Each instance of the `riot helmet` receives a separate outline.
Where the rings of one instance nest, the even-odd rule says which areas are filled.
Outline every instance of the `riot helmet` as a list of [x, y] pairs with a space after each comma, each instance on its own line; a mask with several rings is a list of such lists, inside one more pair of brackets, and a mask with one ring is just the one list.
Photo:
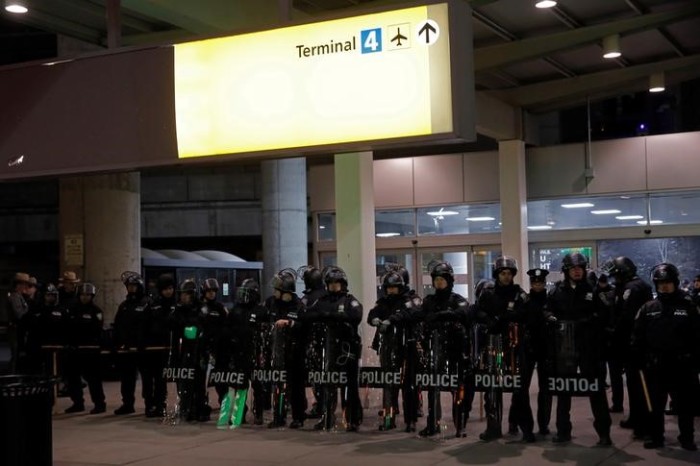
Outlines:
[[158, 290], [161, 291], [170, 287], [175, 288], [175, 279], [172, 274], [166, 273], [167, 274], [162, 274], [158, 277], [156, 285]]
[[84, 294], [89, 295], [94, 297], [96, 295], [97, 289], [95, 285], [91, 283], [87, 282], [85, 282], [79, 285], [78, 286], [78, 294]]
[[566, 254], [562, 260], [562, 272], [566, 273], [569, 270], [575, 267], [581, 267], [585, 271], [588, 265], [588, 259], [584, 255], [580, 253], [576, 253], [572, 254], [568, 253], [570, 254]]
[[292, 294], [296, 292], [296, 280], [297, 278], [296, 271], [290, 268], [286, 268], [281, 270], [273, 276], [271, 283], [272, 288], [282, 293], [288, 293]]
[[137, 287], [135, 294], [140, 295], [145, 292], [145, 282], [142, 276], [136, 272], [127, 271], [122, 273], [121, 277], [122, 281], [127, 288], [133, 285]]
[[343, 291], [347, 290], [348, 284], [348, 279], [346, 274], [344, 270], [337, 266], [329, 266], [324, 269], [323, 274], [324, 282], [327, 288], [332, 283], [340, 283]]
[[59, 301], [59, 292], [57, 288], [54, 284], [50, 283], [46, 287], [44, 294], [44, 301], [46, 302], [48, 297], [51, 301], [51, 303], [46, 303], [47, 305], [51, 304], [56, 305]]
[[499, 256], [494, 262], [492, 272], [492, 277], [497, 280], [500, 272], [507, 269], [511, 271], [514, 278], [517, 274], [518, 271], [517, 260], [509, 256]]
[[389, 295], [387, 290], [391, 287], [394, 287], [398, 289], [398, 294], [402, 294], [405, 289], [405, 284], [402, 276], [398, 272], [394, 271], [390, 271], [383, 275], [382, 280], [382, 290], [385, 295]]
[[178, 288], [178, 292], [182, 294], [184, 293], [193, 295], [196, 291], [197, 287], [195, 281], [192, 279], [185, 279], [185, 280], [181, 282]]
[[302, 276], [306, 290], [314, 290], [323, 288], [323, 278], [320, 270], [312, 265], [301, 266], [297, 271], [298, 275]]
[[434, 286], [435, 279], [439, 277], [445, 279], [450, 290], [453, 286], [454, 282], [454, 272], [453, 268], [449, 262], [442, 261], [444, 262], [438, 262], [434, 264], [430, 267], [430, 273], [431, 279]]
[[612, 276], [617, 280], [627, 281], [633, 279], [637, 273], [637, 268], [632, 260], [625, 256], [620, 256], [607, 264], [606, 263], [607, 273]]
[[237, 301], [242, 304], [254, 304], [259, 303], [260, 299], [260, 287], [256, 280], [250, 278], [245, 280], [244, 280], [238, 288], [236, 293]]
[[475, 286], [474, 292], [475, 300], [478, 301], [483, 292], [493, 289], [495, 286], [495, 281], [488, 279], [480, 279]]
[[662, 263], [657, 265], [653, 268], [651, 276], [654, 284], [656, 285], [660, 282], [670, 282], [674, 284], [676, 291], [679, 287], [680, 281], [680, 274], [678, 269], [675, 265], [668, 263]]
[[214, 278], [209, 278], [205, 279], [201, 286], [201, 294], [203, 295], [208, 291], [213, 291], [218, 292], [219, 290], [219, 285], [218, 281]]

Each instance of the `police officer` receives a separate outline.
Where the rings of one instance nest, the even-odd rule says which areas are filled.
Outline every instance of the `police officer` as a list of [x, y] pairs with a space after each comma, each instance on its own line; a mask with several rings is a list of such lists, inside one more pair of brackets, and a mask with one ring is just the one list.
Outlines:
[[[525, 313], [523, 325], [523, 338], [524, 356], [522, 370], [522, 387], [525, 392], [529, 391], [532, 378], [536, 367], [538, 376], [537, 419], [540, 435], [549, 435], [549, 424], [551, 417], [552, 397], [546, 390], [547, 385], [546, 362], [545, 328], [546, 324], [545, 313], [547, 299], [546, 278], [549, 273], [547, 269], [535, 268], [527, 271], [530, 281], [530, 290], [525, 308]], [[522, 414], [527, 422], [534, 422], [531, 412], [529, 397], [523, 397]]]
[[59, 302], [61, 302], [64, 307], [69, 308], [78, 301], [77, 287], [81, 280], [74, 271], [65, 271], [59, 279], [59, 284], [58, 288], [59, 294]]
[[172, 344], [172, 334], [169, 324], [169, 317], [174, 312], [176, 304], [175, 285], [175, 278], [170, 274], [161, 274], [156, 281], [156, 296], [149, 310], [146, 339], [146, 350], [143, 356], [143, 377], [149, 379], [145, 386], [152, 387], [152, 391], [144, 394], [145, 402], [145, 411], [146, 417], [161, 417], [165, 415], [167, 395], [167, 382], [163, 375], [163, 371], [167, 364], [168, 354]]
[[[566, 321], [575, 324], [574, 341], [578, 360], [569, 362], [574, 373], [578, 370], [583, 377], [597, 377], [601, 384], [604, 379], [604, 355], [602, 346], [605, 339], [604, 329], [608, 318], [605, 312], [605, 308], [586, 279], [587, 258], [580, 253], [566, 254], [562, 261], [563, 280], [557, 283], [547, 299], [547, 318], [553, 321]], [[594, 427], [599, 436], [598, 446], [612, 446], [610, 435], [611, 418], [608, 409], [605, 391], [601, 390], [589, 396], [594, 419]], [[572, 425], [570, 419], [571, 395], [559, 394], [557, 398], [557, 409], [556, 418], [557, 434], [553, 439], [553, 443], [565, 443], [571, 440]]]
[[193, 377], [177, 380], [177, 387], [180, 404], [180, 417], [188, 421], [207, 422], [210, 418], [211, 409], [208, 403], [206, 389], [206, 369], [209, 361], [205, 356], [203, 338], [203, 323], [202, 306], [198, 299], [197, 294], [198, 287], [195, 281], [191, 279], [184, 279], [178, 287], [178, 302], [174, 311], [170, 316], [170, 323], [178, 348], [176, 352], [180, 367], [188, 369], [193, 371]]
[[[409, 295], [409, 289], [402, 277], [397, 271], [388, 271], [382, 278], [382, 296], [368, 314], [367, 322], [376, 329], [372, 347], [378, 353], [382, 370], [386, 372], [402, 372], [402, 382], [401, 386], [405, 427], [406, 432], [415, 432], [417, 419], [418, 392], [415, 383], [415, 365], [417, 353], [417, 339], [416, 330], [413, 324], [414, 314], [420, 310], [421, 302], [420, 297]], [[400, 412], [398, 402], [399, 386], [385, 386], [383, 390], [383, 409], [379, 427], [380, 430], [390, 430], [396, 427], [395, 416]]]
[[[265, 334], [269, 331], [267, 309], [260, 304], [260, 287], [256, 280], [248, 278], [244, 280], [236, 291], [236, 301], [227, 318], [227, 334], [230, 340], [230, 358], [231, 364], [235, 364], [235, 369], [241, 372], [249, 374], [255, 368], [264, 369], [264, 359], [268, 357], [267, 338]], [[259, 380], [253, 380], [251, 385], [253, 390], [253, 403], [254, 425], [263, 425], [263, 414], [269, 403], [270, 392], [269, 385]]]
[[[491, 339], [500, 339], [502, 349], [517, 347], [518, 321], [522, 319], [527, 300], [527, 294], [513, 281], [518, 271], [516, 259], [508, 256], [501, 256], [494, 261], [492, 272], [494, 287], [489, 289], [485, 288], [481, 292], [477, 305], [477, 320], [485, 326]], [[481, 441], [491, 441], [502, 437], [502, 392], [497, 389], [485, 392], [485, 407], [487, 415], [487, 428], [480, 436]], [[518, 423], [523, 431], [523, 440], [532, 442], [532, 423], [518, 416]], [[530, 396], [525, 392], [516, 389], [513, 394], [516, 412], [521, 413], [518, 402], [522, 396]]]
[[292, 421], [288, 427], [295, 429], [302, 427], [305, 419], [306, 401], [305, 390], [304, 335], [300, 321], [304, 311], [304, 307], [300, 299], [296, 294], [296, 272], [288, 268], [278, 272], [272, 279], [273, 295], [266, 299], [265, 304], [271, 322], [273, 326], [271, 341], [271, 363], [274, 369], [286, 369], [287, 384], [278, 384], [273, 401], [273, 419], [268, 425], [269, 429], [286, 425], [286, 401], [288, 397], [292, 411]]
[[[455, 368], [449, 373], [458, 375], [459, 387], [452, 389], [452, 414], [455, 427], [455, 436], [459, 438], [466, 437], [466, 425], [474, 395], [474, 385], [470, 368], [468, 329], [472, 326], [472, 317], [469, 313], [469, 303], [464, 297], [454, 292], [454, 270], [449, 262], [438, 262], [431, 267], [430, 274], [435, 292], [424, 299], [417, 318], [424, 322], [424, 337], [422, 347], [424, 351], [428, 351], [428, 358], [433, 364], [437, 362], [439, 367], [434, 369], [442, 370], [446, 367]], [[440, 388], [429, 388], [428, 393], [428, 415], [426, 427], [419, 434], [425, 437], [439, 433], [439, 422], [441, 417]], [[440, 348], [433, 347], [437, 339], [441, 342]]]
[[609, 359], [612, 389], [614, 396], [613, 407], [616, 412], [622, 407], [623, 395], [621, 384], [622, 372], [625, 371], [629, 404], [629, 415], [627, 419], [620, 421], [620, 426], [624, 428], [633, 429], [633, 436], [637, 439], [643, 439], [647, 434], [643, 429], [641, 418], [644, 414], [644, 398], [638, 371], [633, 367], [630, 352], [631, 335], [635, 316], [642, 305], [653, 298], [651, 287], [637, 276], [637, 268], [633, 261], [627, 257], [619, 256], [607, 267], [610, 275], [615, 279], [615, 298], [612, 317], [613, 327], [610, 345], [610, 355]]
[[140, 274], [133, 272], [124, 272], [121, 277], [127, 292], [126, 299], [119, 305], [114, 322], [114, 343], [117, 353], [117, 364], [120, 376], [121, 386], [122, 405], [114, 411], [114, 415], [124, 415], [134, 413], [135, 392], [137, 372], [141, 373], [143, 394], [153, 393], [152, 378], [145, 376], [148, 372], [138, 352], [143, 352], [146, 342], [146, 337], [151, 301], [146, 293], [144, 281]]
[[673, 393], [675, 406], [678, 412], [679, 441], [683, 449], [696, 452], [697, 447], [694, 441], [694, 422], [693, 417], [698, 401], [698, 373], [700, 357], [698, 342], [700, 335], [700, 318], [697, 307], [687, 295], [679, 289], [679, 271], [673, 264], [661, 263], [653, 269], [652, 278], [658, 297], [642, 306], [635, 319], [632, 340], [632, 354], [640, 369], [643, 393], [650, 412], [646, 419], [645, 430], [649, 435], [643, 446], [648, 449], [664, 447], [664, 410], [668, 394]]
[[[214, 278], [206, 278], [201, 286], [201, 312], [203, 319], [204, 359], [208, 361], [213, 358], [215, 369], [224, 369], [228, 364], [228, 360], [230, 356], [230, 351], [226, 342], [226, 338], [225, 334], [228, 311], [222, 303], [217, 300], [217, 296], [219, 289], [219, 282]], [[215, 387], [220, 405], [228, 390], [227, 386], [218, 383]]]
[[93, 302], [97, 290], [94, 284], [86, 282], [77, 286], [78, 302], [68, 310], [68, 345], [72, 350], [66, 359], [65, 369], [68, 392], [73, 405], [65, 410], [66, 414], [83, 411], [84, 407], [83, 393], [81, 377], [87, 382], [89, 391], [94, 407], [89, 414], [98, 414], [106, 412], [106, 405], [100, 369], [100, 354], [103, 325], [103, 311]]
[[[362, 421], [362, 408], [359, 397], [358, 376], [358, 362], [360, 358], [361, 348], [358, 327], [362, 319], [362, 305], [348, 290], [348, 281], [346, 273], [339, 266], [329, 266], [323, 273], [327, 294], [320, 298], [315, 305], [307, 309], [304, 315], [304, 324], [326, 323], [328, 333], [326, 342], [332, 343], [325, 348], [332, 350], [328, 366], [346, 373], [347, 381], [342, 388], [342, 402], [344, 409], [347, 432], [357, 432]], [[320, 430], [332, 426], [334, 413], [337, 402], [337, 384], [332, 384], [326, 392], [322, 401], [324, 408], [324, 417], [313, 428]]]
[[[305, 308], [313, 306], [318, 299], [326, 293], [325, 286], [323, 282], [323, 278], [320, 270], [312, 265], [306, 265], [301, 267], [297, 271], [298, 275], [302, 277], [305, 287], [301, 301]], [[307, 418], [318, 418], [322, 415], [318, 401], [321, 396], [322, 387], [318, 384], [313, 384], [312, 389], [314, 397], [314, 401], [312, 407], [306, 415]], [[307, 342], [315, 340], [314, 336], [308, 333], [313, 330], [306, 328], [304, 338]]]
[[21, 322], [28, 310], [28, 306], [24, 297], [24, 293], [29, 283], [29, 275], [22, 272], [17, 272], [14, 276], [11, 282], [11, 289], [7, 296], [8, 322], [8, 340], [11, 354], [10, 367], [11, 373], [16, 373], [20, 357], [20, 350], [23, 350]]

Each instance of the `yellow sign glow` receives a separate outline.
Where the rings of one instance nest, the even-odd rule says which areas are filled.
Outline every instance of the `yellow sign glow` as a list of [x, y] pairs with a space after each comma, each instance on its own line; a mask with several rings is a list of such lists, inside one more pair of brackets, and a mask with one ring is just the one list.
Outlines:
[[175, 45], [175, 86], [177, 137], [179, 158], [297, 148], [448, 133], [453, 132], [448, 23], [448, 5], [443, 3], [235, 36]]

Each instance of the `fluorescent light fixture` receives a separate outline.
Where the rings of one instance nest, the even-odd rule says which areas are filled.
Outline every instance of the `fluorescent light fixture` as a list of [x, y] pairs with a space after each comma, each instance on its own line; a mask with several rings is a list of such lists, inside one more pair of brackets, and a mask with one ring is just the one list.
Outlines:
[[574, 208], [585, 208], [594, 207], [594, 204], [590, 203], [584, 203], [586, 202], [582, 203], [561, 204], [561, 207], [569, 209]]
[[[650, 220], [648, 223], [650, 225], [656, 225], [661, 224], [664, 222], [661, 220]], [[636, 222], [636, 223], [642, 225], [646, 225], [647, 223], [647, 221], [645, 220], [641, 220]]]
[[435, 211], [427, 212], [428, 215], [437, 217], [438, 216], [449, 216], [458, 215], [459, 213], [460, 212], [449, 210], [443, 210], [445, 209], [441, 207], [439, 211]]
[[477, 222], [492, 221], [496, 219], [494, 217], [484, 216], [482, 217], [466, 217], [465, 220], [470, 221]]
[[550, 225], [535, 225], [531, 226], [526, 227], [530, 230], [547, 230], [552, 229], [552, 226]]
[[540, 0], [535, 3], [535, 7], [540, 9], [551, 8], [557, 5], [557, 1], [551, 0]]
[[385, 238], [390, 237], [400, 236], [401, 234], [397, 232], [389, 232], [387, 233], [377, 233], [376, 236], [381, 238]]
[[23, 14], [28, 12], [28, 7], [27, 9], [26, 1], [16, 0], [5, 0], [5, 10], [10, 13], [19, 14]]
[[322, 225], [318, 227], [320, 228], [318, 229], [326, 229], [326, 226]]
[[663, 72], [658, 72], [660, 73], [655, 73], [650, 76], [649, 87], [649, 92], [654, 93], [663, 92], [665, 89], [665, 76]]
[[637, 220], [645, 218], [641, 215], [624, 215], [622, 216], [616, 216], [615, 218], [619, 220]]
[[613, 35], [610, 35], [603, 38], [603, 57], [607, 59], [617, 58], [621, 56], [620, 45], [619, 41], [620, 37], [617, 33]]
[[621, 211], [616, 209], [608, 209], [606, 210], [595, 210], [591, 211], [591, 214], [598, 215], [618, 214], [622, 212]]

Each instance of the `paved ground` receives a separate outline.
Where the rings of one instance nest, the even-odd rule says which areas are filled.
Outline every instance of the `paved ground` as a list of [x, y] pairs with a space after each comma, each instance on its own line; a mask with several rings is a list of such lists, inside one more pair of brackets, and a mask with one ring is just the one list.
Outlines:
[[[677, 465], [700, 464], [700, 453], [683, 451], [678, 445], [675, 418], [667, 417], [667, 446], [660, 450], [643, 450], [641, 442], [631, 440], [630, 432], [616, 426], [623, 415], [613, 414], [613, 448], [594, 447], [597, 440], [587, 399], [574, 399], [572, 411], [574, 424], [573, 441], [564, 447], [551, 444], [551, 436], [529, 445], [512, 443], [517, 437], [510, 437], [488, 444], [478, 441], [478, 434], [485, 429], [485, 421], [479, 419], [479, 399], [477, 395], [465, 439], [455, 439], [453, 429], [449, 426], [439, 439], [422, 439], [413, 434], [394, 431], [386, 433], [376, 431], [376, 409], [365, 410], [365, 422], [359, 433], [332, 432], [324, 433], [311, 431], [312, 421], [308, 421], [303, 430], [275, 429], [246, 425], [234, 430], [217, 430], [214, 422], [199, 424], [164, 425], [158, 420], [144, 418], [142, 405], [135, 415], [119, 417], [110, 414], [118, 405], [118, 383], [110, 382], [105, 384], [109, 404], [108, 414], [93, 416], [56, 414], [53, 421], [54, 461], [55, 466], [119, 465], [150, 466], [157, 465], [182, 466], [254, 465], [379, 465], [424, 466], [428, 465], [545, 464], [605, 465], [634, 464]], [[70, 404], [68, 399], [60, 397], [55, 409], [61, 412]], [[378, 392], [371, 394], [372, 405], [380, 398]], [[696, 419], [696, 430], [700, 423]]]

